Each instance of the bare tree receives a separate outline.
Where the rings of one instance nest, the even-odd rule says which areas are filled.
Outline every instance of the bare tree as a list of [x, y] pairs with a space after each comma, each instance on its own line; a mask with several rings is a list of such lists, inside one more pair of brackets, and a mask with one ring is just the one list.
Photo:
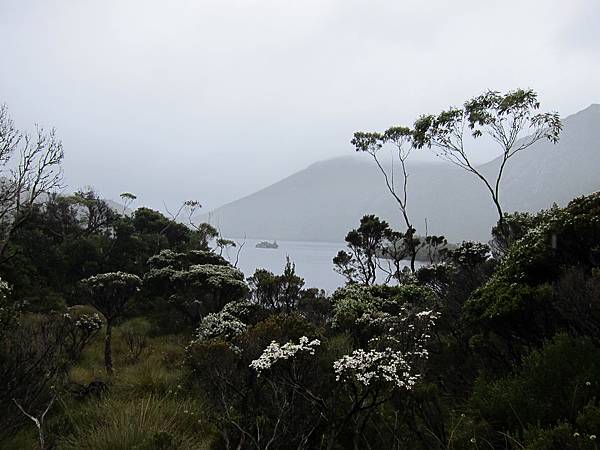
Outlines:
[[[216, 238], [215, 243], [221, 257], [225, 251], [226, 258], [233, 266], [237, 268], [241, 252], [246, 243], [246, 235], [241, 242], [225, 238], [224, 238], [220, 228], [219, 227], [215, 228], [208, 223], [202, 223], [198, 224], [194, 221], [194, 217], [198, 209], [202, 207], [198, 201], [194, 200], [189, 200], [184, 202], [184, 206], [187, 210], [188, 214], [188, 222], [191, 227], [199, 233], [205, 235], [209, 239]], [[229, 254], [228, 248], [236, 248], [235, 261], [233, 261]]]
[[236, 241], [236, 246], [237, 248], [235, 262], [234, 262], [233, 266], [237, 268], [238, 267], [240, 255], [243, 249], [246, 244], [246, 236], [244, 235], [243, 241], [239, 242]]
[[34, 416], [34, 415], [27, 412], [15, 398], [13, 401], [22, 413], [28, 418], [33, 421], [37, 429], [38, 433], [38, 438], [39, 446], [40, 450], [46, 450], [45, 440], [44, 423], [45, 417], [56, 399], [56, 396], [53, 396], [44, 410], [39, 417]]
[[2, 105], [0, 109], [0, 258], [4, 257], [9, 242], [14, 232], [18, 229], [29, 219], [34, 204], [42, 199], [53, 191], [61, 187], [62, 177], [61, 163], [63, 159], [63, 150], [62, 143], [56, 137], [54, 128], [48, 131], [36, 125], [36, 130], [33, 135], [16, 129], [6, 106]]

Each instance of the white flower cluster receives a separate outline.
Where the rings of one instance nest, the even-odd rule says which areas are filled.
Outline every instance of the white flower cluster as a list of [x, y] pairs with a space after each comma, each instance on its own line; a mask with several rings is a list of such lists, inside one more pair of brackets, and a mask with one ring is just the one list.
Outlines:
[[11, 288], [9, 284], [5, 281], [0, 278], [0, 296], [2, 299], [6, 299], [6, 298], [10, 293], [11, 292]]
[[389, 323], [392, 318], [392, 315], [386, 312], [377, 311], [371, 312], [369, 311], [364, 313], [359, 317], [357, 318], [355, 323], [360, 327], [385, 327]]
[[79, 316], [75, 322], [76, 327], [84, 329], [88, 331], [92, 331], [102, 328], [103, 322], [98, 313], [94, 313], [92, 316], [85, 314]]
[[[414, 366], [420, 361], [427, 359], [428, 353], [426, 346], [431, 337], [431, 333], [439, 314], [433, 310], [424, 310], [411, 314], [406, 308], [402, 308], [401, 313], [397, 315], [386, 313], [365, 313], [358, 321], [373, 321], [385, 326], [383, 334], [370, 340], [368, 344], [379, 348], [367, 349], [358, 349], [334, 362], [333, 367], [337, 381], [356, 381], [366, 386], [376, 382], [391, 383], [399, 388], [411, 389], [419, 379], [420, 374], [416, 373]], [[272, 367], [278, 360], [291, 358], [301, 351], [314, 356], [315, 348], [321, 342], [316, 339], [309, 342], [309, 338], [303, 335], [298, 344], [289, 343], [282, 345], [274, 341], [266, 348], [258, 359], [252, 361], [250, 366], [259, 373]]]
[[103, 321], [97, 312], [92, 315], [82, 314], [74, 317], [68, 312], [61, 315], [66, 319], [71, 322], [76, 327], [87, 331], [92, 332], [99, 329], [103, 326]]
[[310, 341], [308, 337], [302, 336], [299, 340], [299, 344], [294, 344], [291, 342], [281, 345], [275, 341], [272, 341], [270, 345], [265, 349], [260, 357], [250, 363], [250, 367], [257, 371], [259, 375], [262, 371], [270, 369], [278, 360], [286, 360], [292, 358], [299, 352], [304, 352], [310, 355], [314, 355], [315, 351], [315, 347], [319, 346], [321, 342], [317, 339]]
[[362, 349], [355, 350], [351, 355], [346, 355], [334, 362], [334, 369], [337, 381], [343, 380], [354, 379], [366, 386], [376, 381], [390, 382], [401, 388], [411, 389], [420, 375], [411, 373], [411, 366], [401, 352], [397, 352], [388, 347], [383, 351], [370, 350], [366, 351]]
[[204, 317], [196, 332], [196, 340], [202, 341], [217, 337], [223, 337], [227, 339], [231, 339], [243, 333], [246, 329], [246, 325], [234, 316], [226, 312], [222, 311], [218, 313], [211, 313]]
[[[385, 350], [371, 349], [358, 349], [334, 362], [334, 370], [336, 374], [336, 380], [355, 380], [366, 386], [375, 381], [391, 383], [400, 388], [411, 389], [418, 379], [420, 375], [414, 372], [414, 363], [428, 358], [428, 352], [426, 347], [431, 337], [431, 333], [439, 314], [432, 310], [424, 310], [411, 315], [406, 308], [402, 308], [401, 313], [396, 316], [381, 314], [377, 317], [369, 315], [374, 322], [381, 321], [381, 325], [386, 325], [382, 334], [369, 340], [369, 344], [381, 348], [385, 345]], [[360, 320], [364, 321], [364, 316]]]
[[85, 279], [81, 280], [83, 284], [88, 286], [91, 290], [99, 290], [110, 287], [113, 288], [117, 287], [124, 288], [131, 288], [138, 292], [143, 281], [136, 275], [120, 271], [117, 272], [113, 272], [98, 274]]

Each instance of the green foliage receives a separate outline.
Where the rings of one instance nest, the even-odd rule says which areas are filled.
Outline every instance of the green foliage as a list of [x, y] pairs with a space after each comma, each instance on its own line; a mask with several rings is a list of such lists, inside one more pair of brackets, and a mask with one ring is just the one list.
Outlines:
[[189, 252], [179, 253], [169, 250], [164, 250], [148, 260], [149, 269], [145, 276], [146, 294], [153, 299], [154, 308], [169, 306], [177, 311], [184, 319], [187, 324], [195, 326], [204, 315], [219, 312], [227, 302], [238, 301], [246, 297], [249, 291], [244, 279], [244, 274], [232, 266], [220, 256], [208, 251], [198, 250], [193, 250]]
[[[596, 347], [588, 340], [571, 338], [566, 335], [559, 335], [538, 351], [534, 351], [525, 358], [520, 368], [512, 375], [499, 379], [480, 378], [475, 385], [469, 406], [495, 428], [516, 435], [526, 426], [543, 429], [564, 421], [574, 424], [578, 422], [583, 429], [593, 434], [599, 431], [596, 399], [600, 398], [600, 385], [597, 380], [600, 376], [600, 349]], [[559, 426], [554, 432], [560, 432], [565, 427]], [[580, 416], [580, 412], [586, 413]]]
[[134, 213], [132, 223], [136, 231], [142, 234], [155, 235], [158, 243], [162, 239], [166, 239], [169, 245], [172, 245], [179, 242], [185, 242], [189, 239], [190, 231], [186, 226], [169, 219], [159, 212], [148, 208], [138, 208]]
[[380, 313], [389, 314], [396, 314], [404, 307], [432, 307], [435, 302], [435, 296], [431, 290], [426, 287], [410, 284], [395, 286], [378, 285], [366, 287], [367, 286], [352, 285], [336, 290], [332, 297], [333, 321], [333, 326], [349, 331], [356, 330], [356, 324], [362, 321], [367, 325], [373, 317]]
[[96, 275], [82, 280], [82, 284], [86, 287], [90, 296], [90, 301], [93, 306], [103, 313], [109, 323], [119, 317], [124, 311], [127, 301], [140, 290], [142, 283], [141, 279], [135, 275], [122, 272], [113, 272]]
[[377, 257], [383, 253], [384, 249], [384, 241], [391, 231], [387, 222], [381, 220], [373, 215], [365, 215], [361, 219], [359, 228], [349, 231], [345, 239], [350, 253], [341, 250], [333, 260], [336, 271], [347, 278], [349, 283], [358, 282], [365, 285], [369, 285], [375, 282], [377, 275]]
[[45, 408], [50, 398], [66, 389], [68, 382], [67, 374], [72, 366], [76, 364], [85, 348], [93, 341], [100, 329], [102, 322], [98, 316], [89, 316], [85, 314], [54, 313], [49, 315], [20, 314], [17, 321], [9, 328], [4, 330], [0, 341], [0, 409], [3, 419], [0, 423], [0, 437], [15, 427], [23, 423], [24, 418], [14, 406], [13, 399], [17, 400], [27, 411], [36, 411]]
[[[542, 212], [534, 222], [539, 223], [526, 232], [523, 237], [511, 246], [492, 277], [466, 304], [465, 313], [472, 322], [481, 322], [498, 330], [505, 328], [506, 321], [511, 321], [513, 329], [517, 325], [522, 328], [525, 335], [527, 327], [531, 333], [539, 336], [540, 327], [547, 330], [545, 336], [552, 335], [561, 322], [560, 311], [569, 308], [557, 307], [551, 282], [558, 279], [567, 267], [576, 267], [588, 274], [600, 264], [600, 194], [595, 194], [573, 200], [564, 208], [557, 208]], [[534, 322], [540, 322], [538, 328], [531, 328]]]
[[450, 250], [446, 253], [446, 259], [460, 268], [465, 268], [472, 269], [486, 262], [490, 256], [490, 247], [486, 244], [478, 242], [464, 241], [459, 246], [454, 249]]
[[137, 362], [148, 345], [148, 337], [152, 330], [152, 325], [148, 320], [141, 318], [136, 318], [126, 322], [120, 327], [119, 332], [128, 349], [128, 357], [131, 362]]
[[274, 312], [284, 312], [289, 313], [297, 309], [299, 303], [303, 293], [304, 279], [296, 275], [295, 266], [287, 256], [285, 268], [282, 275], [276, 275], [264, 269], [257, 269], [253, 276], [248, 278], [252, 299], [264, 308]]

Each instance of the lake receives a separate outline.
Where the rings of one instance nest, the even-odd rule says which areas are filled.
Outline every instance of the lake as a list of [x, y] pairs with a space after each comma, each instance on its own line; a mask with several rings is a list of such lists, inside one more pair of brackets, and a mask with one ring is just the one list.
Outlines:
[[[247, 238], [239, 256], [238, 268], [243, 271], [246, 277], [251, 276], [257, 268], [267, 269], [275, 274], [282, 274], [288, 255], [296, 267], [296, 274], [304, 278], [306, 288], [315, 287], [323, 289], [331, 293], [337, 288], [344, 285], [345, 279], [334, 271], [332, 260], [338, 251], [345, 248], [345, 243], [298, 241], [277, 241], [280, 246], [276, 249], [255, 248], [256, 244], [262, 240]], [[228, 259], [234, 264], [237, 250], [235, 248], [228, 251]], [[241, 244], [244, 239], [231, 239]]]

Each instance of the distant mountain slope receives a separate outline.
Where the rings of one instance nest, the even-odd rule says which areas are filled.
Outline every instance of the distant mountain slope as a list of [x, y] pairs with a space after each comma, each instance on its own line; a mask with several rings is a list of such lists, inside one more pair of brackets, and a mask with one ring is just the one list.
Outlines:
[[[361, 216], [367, 213], [376, 214], [401, 228], [401, 220], [398, 210], [385, 188], [383, 179], [367, 155], [352, 155], [316, 163], [264, 189], [215, 210], [204, 218], [220, 228], [225, 236], [275, 239], [341, 241], [350, 228], [355, 227]], [[554, 202], [564, 204], [573, 197], [600, 190], [600, 105], [593, 105], [563, 120], [564, 127], [558, 145], [543, 140], [511, 159], [504, 176], [501, 201], [506, 211], [534, 211], [551, 206]], [[496, 219], [496, 213], [484, 187], [474, 176], [446, 163], [420, 163], [409, 166], [409, 212], [420, 233], [424, 233], [424, 224], [427, 219], [429, 233], [444, 233], [452, 242], [467, 239], [486, 240]], [[491, 173], [499, 163], [495, 160], [480, 167], [484, 172]]]

